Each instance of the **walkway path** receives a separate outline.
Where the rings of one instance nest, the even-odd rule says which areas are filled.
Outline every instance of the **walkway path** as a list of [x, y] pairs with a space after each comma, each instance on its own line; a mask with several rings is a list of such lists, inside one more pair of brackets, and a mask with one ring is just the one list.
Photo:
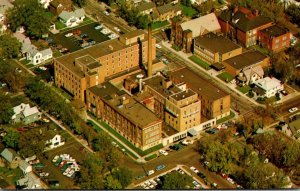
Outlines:
[[90, 120], [100, 127], [102, 130], [109, 134], [112, 138], [116, 140], [124, 147], [135, 155], [139, 157], [137, 160], [137, 162], [141, 162], [142, 163], [146, 162], [144, 158], [145, 157], [142, 157], [137, 153], [129, 147], [115, 136], [111, 133], [105, 128], [97, 121], [92, 118], [88, 115], [87, 116], [87, 120]]

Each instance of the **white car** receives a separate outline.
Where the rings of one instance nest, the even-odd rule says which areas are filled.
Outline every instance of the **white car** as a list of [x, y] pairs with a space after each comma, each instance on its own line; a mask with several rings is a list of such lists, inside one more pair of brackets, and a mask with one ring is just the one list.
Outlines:
[[122, 31], [117, 27], [114, 27], [114, 31], [115, 30], [118, 32]]
[[290, 111], [288, 112], [292, 113], [298, 110], [298, 108], [296, 107], [294, 107], [288, 110]]
[[200, 172], [196, 169], [196, 168], [192, 166], [192, 167], [189, 168], [193, 171], [193, 172], [197, 174], [198, 173]]
[[156, 48], [160, 49], [161, 47], [162, 49], [161, 45], [157, 44], [156, 45], [155, 44]]
[[108, 16], [109, 16], [109, 13], [106, 11], [103, 12], [103, 13]]
[[165, 156], [168, 155], [168, 152], [167, 152], [163, 150], [159, 150], [159, 153]]
[[147, 173], [148, 176], [152, 175], [152, 173], [153, 175], [155, 171], [153, 170], [149, 170]]
[[66, 37], [70, 37], [73, 36], [73, 33], [68, 33], [64, 36]]
[[59, 158], [59, 156], [57, 155], [53, 158], [52, 162], [55, 163]]

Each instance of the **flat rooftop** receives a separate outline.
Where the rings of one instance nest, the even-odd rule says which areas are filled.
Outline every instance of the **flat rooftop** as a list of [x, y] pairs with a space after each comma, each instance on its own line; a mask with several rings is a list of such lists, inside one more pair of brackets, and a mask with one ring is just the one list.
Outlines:
[[202, 36], [195, 38], [195, 45], [198, 46], [202, 47], [209, 50], [214, 53], [218, 53], [218, 52], [222, 53], [226, 53], [237, 49], [241, 47], [230, 40], [220, 35], [217, 35], [213, 33], [209, 33]]
[[[148, 126], [161, 120], [151, 111], [128, 95], [125, 91], [120, 90], [108, 82], [104, 82], [106, 83], [89, 88], [89, 91], [93, 92], [96, 95], [101, 97], [104, 102], [105, 102], [126, 118], [136, 124], [142, 128], [144, 128]], [[120, 100], [124, 98], [122, 97], [126, 97], [126, 99], [129, 99], [129, 103], [127, 103], [122, 105]]]
[[265, 55], [258, 51], [254, 51], [250, 50], [250, 51], [245, 52], [241, 54], [231, 58], [224, 61], [223, 62], [227, 63], [232, 67], [236, 69], [242, 69], [248, 66], [250, 66], [258, 63], [261, 62], [267, 58], [269, 57]]
[[260, 31], [261, 32], [266, 34], [271, 37], [277, 37], [285, 34], [289, 32], [289, 30], [287, 28], [281, 27], [277, 25], [272, 25], [274, 26], [271, 26], [267, 28]]
[[178, 80], [178, 81], [187, 83], [193, 91], [195, 91], [200, 96], [205, 96], [213, 100], [216, 100], [224, 97], [228, 95], [229, 95], [212, 84], [208, 81], [204, 79], [203, 78], [192, 71], [186, 68], [181, 68], [183, 69], [180, 69], [171, 73], [171, 76]]
[[151, 86], [150, 87], [162, 95], [162, 96], [167, 97], [168, 97], [174, 94], [178, 93], [182, 91], [181, 89], [173, 85], [171, 85], [168, 89], [164, 88], [162, 84], [165, 79], [163, 76], [160, 76], [156, 75], [158, 76], [153, 76], [153, 77], [144, 81], [145, 85]]
[[179, 101], [187, 98], [188, 97], [192, 96], [196, 94], [195, 92], [189, 89], [185, 90], [187, 91], [183, 91], [179, 93], [172, 95], [171, 98], [176, 99], [174, 100]]
[[[80, 57], [84, 57], [88, 55], [93, 58], [96, 59], [109, 54], [125, 49], [125, 48], [130, 46], [131, 45], [127, 45], [127, 46], [123, 43], [118, 40], [120, 39], [112, 39], [114, 40], [109, 40], [84, 49], [79, 50], [63, 56], [59, 57], [55, 59], [58, 63], [59, 62], [78, 75], [82, 77], [84, 76], [84, 73], [78, 67], [74, 66], [74, 60]], [[138, 31], [134, 31], [130, 33], [124, 34], [123, 37], [130, 36], [135, 36], [142, 33], [139, 29]], [[132, 45], [138, 44], [136, 42], [131, 44]], [[145, 41], [147, 40], [146, 36], [144, 40], [141, 41]]]

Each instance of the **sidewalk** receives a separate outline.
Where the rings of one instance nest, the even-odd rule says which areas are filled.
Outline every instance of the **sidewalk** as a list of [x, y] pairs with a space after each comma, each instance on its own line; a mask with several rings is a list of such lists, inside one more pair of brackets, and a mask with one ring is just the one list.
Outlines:
[[186, 61], [186, 65], [192, 65], [196, 67], [202, 71], [204, 73], [210, 76], [210, 78], [211, 78], [218, 82], [227, 87], [233, 92], [246, 99], [251, 102], [255, 105], [257, 106], [266, 107], [265, 105], [257, 103], [256, 101], [248, 97], [247, 96], [236, 89], [231, 87], [228, 85], [223, 81], [214, 75], [210, 75], [213, 73], [209, 70], [207, 72], [206, 70], [190, 60], [188, 57], [189, 57], [187, 54], [181, 51], [178, 51], [178, 52], [173, 49], [172, 49], [170, 44], [163, 41], [161, 43], [163, 47], [167, 49], [172, 52]]

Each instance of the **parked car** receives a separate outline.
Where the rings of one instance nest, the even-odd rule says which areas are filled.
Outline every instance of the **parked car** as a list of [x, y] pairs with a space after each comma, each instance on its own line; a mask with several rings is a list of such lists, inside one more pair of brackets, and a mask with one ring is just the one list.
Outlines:
[[103, 13], [108, 16], [111, 15], [106, 11], [103, 12]]
[[200, 178], [205, 179], [206, 177], [203, 173], [199, 172], [197, 174]]
[[282, 93], [280, 94], [283, 94], [285, 96], [289, 94], [284, 90], [279, 91]]
[[161, 47], [162, 49], [161, 45], [157, 44], [156, 45], [155, 44], [156, 48], [160, 49]]
[[68, 37], [66, 38], [73, 36], [73, 33], [68, 33], [64, 35], [66, 36], [64, 37]]
[[196, 168], [192, 166], [192, 167], [189, 168], [193, 171], [193, 172], [197, 174], [198, 173], [200, 172], [196, 169]]
[[163, 150], [159, 150], [159, 152], [160, 154], [165, 156], [168, 155], [168, 152], [167, 152]]
[[114, 29], [118, 32], [122, 31], [117, 27], [114, 27]]
[[149, 176], [153, 174], [154, 174], [155, 171], [154, 170], [150, 170], [147, 172], [147, 176]]
[[87, 38], [88, 36], [88, 34], [84, 33], [79, 35], [81, 36], [79, 37], [83, 38]]
[[97, 23], [94, 27], [95, 30], [100, 30], [102, 27], [102, 25], [98, 24]]
[[298, 110], [298, 108], [296, 107], [294, 107], [288, 110], [290, 111], [288, 112], [292, 113]]
[[163, 169], [167, 166], [163, 165], [160, 165], [156, 167], [156, 171], [158, 171]]

